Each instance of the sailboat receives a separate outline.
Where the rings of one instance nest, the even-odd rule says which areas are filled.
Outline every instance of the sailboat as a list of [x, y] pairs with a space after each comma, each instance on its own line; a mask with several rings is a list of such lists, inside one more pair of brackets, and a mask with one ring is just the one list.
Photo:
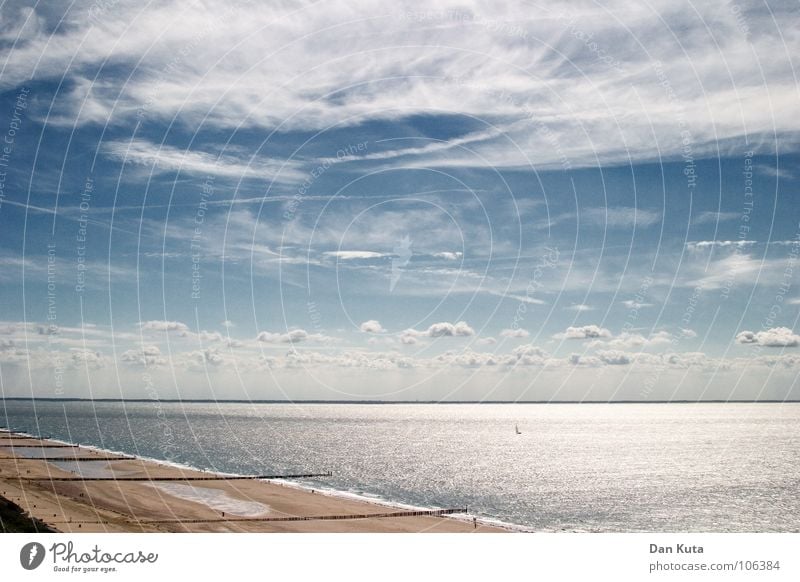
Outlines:
[[517, 423], [515, 426], [515, 431], [517, 435], [522, 434], [519, 428]]

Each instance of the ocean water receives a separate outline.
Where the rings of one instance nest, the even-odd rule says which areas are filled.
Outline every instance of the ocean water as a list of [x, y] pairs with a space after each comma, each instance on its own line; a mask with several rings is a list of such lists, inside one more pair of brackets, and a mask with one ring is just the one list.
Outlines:
[[333, 471], [333, 477], [302, 480], [303, 485], [400, 504], [425, 508], [468, 507], [471, 514], [534, 531], [686, 531], [725, 532], [800, 531], [800, 404], [363, 404], [117, 403], [0, 401], [0, 423], [14, 429], [205, 469], [240, 474], [277, 474]]

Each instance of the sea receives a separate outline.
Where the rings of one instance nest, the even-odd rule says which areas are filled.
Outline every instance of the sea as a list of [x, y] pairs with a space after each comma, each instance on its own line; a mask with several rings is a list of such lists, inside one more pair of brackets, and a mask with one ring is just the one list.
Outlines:
[[298, 485], [333, 494], [413, 508], [464, 508], [483, 521], [535, 532], [800, 532], [800, 403], [790, 403], [438, 404], [123, 402], [0, 400], [0, 424], [15, 430], [205, 470], [236, 474], [333, 473], [327, 477], [297, 480]]

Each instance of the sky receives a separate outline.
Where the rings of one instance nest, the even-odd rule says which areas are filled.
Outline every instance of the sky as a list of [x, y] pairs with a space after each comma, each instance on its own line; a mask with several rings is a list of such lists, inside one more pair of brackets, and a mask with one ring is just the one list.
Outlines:
[[800, 87], [795, 66], [800, 50], [800, 15], [792, 2], [358, 2], [137, 2], [98, 0], [71, 3], [3, 2], [0, 12], [0, 394], [10, 397], [398, 400], [596, 400], [799, 399], [800, 286]]

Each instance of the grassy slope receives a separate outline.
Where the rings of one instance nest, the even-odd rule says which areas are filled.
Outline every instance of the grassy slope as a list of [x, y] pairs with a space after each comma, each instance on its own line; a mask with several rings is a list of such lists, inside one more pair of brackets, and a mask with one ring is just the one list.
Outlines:
[[56, 531], [38, 520], [29, 516], [16, 504], [0, 496], [0, 532], [5, 533], [43, 533]]

